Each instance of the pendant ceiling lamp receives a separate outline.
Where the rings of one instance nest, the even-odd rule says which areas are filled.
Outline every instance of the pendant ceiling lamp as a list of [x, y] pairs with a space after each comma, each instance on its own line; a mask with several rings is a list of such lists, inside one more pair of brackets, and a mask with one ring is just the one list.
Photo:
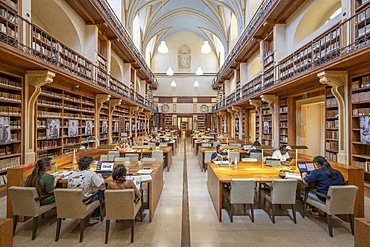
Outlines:
[[195, 87], [199, 87], [199, 82], [197, 80], [195, 81], [193, 86]]
[[196, 75], [203, 75], [203, 69], [202, 71], [201, 67], [198, 67], [196, 71]]
[[204, 41], [204, 43], [201, 48], [201, 53], [206, 54], [210, 53], [211, 52], [211, 48], [208, 42], [209, 41]]
[[169, 67], [166, 73], [166, 75], [170, 76], [174, 75], [174, 73], [171, 67]]
[[173, 79], [170, 85], [172, 87], [176, 87], [176, 83]]
[[165, 42], [166, 41], [161, 41], [160, 45], [158, 47], [158, 52], [162, 54], [164, 54], [168, 53], [168, 48]]

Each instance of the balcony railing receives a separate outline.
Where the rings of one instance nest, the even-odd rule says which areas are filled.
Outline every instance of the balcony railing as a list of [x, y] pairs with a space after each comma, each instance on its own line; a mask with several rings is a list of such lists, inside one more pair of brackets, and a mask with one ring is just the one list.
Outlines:
[[122, 42], [123, 43], [128, 46], [129, 50], [132, 51], [135, 58], [148, 74], [150, 79], [154, 83], [158, 86], [158, 83], [155, 77], [147, 64], [145, 60], [133, 42], [132, 39], [127, 31], [124, 27], [119, 19], [114, 12], [109, 4], [106, 0], [91, 0], [100, 11], [101, 15], [102, 13], [106, 19], [109, 23], [112, 28], [113, 26], [113, 30], [117, 32], [119, 38]]
[[[242, 88], [242, 99], [247, 98], [254, 94], [292, 78], [297, 77], [318, 67], [323, 66], [328, 63], [339, 57], [350, 56], [355, 51], [365, 46], [369, 46], [370, 42], [370, 6], [344, 22], [337, 24], [298, 50], [294, 52], [279, 62], [277, 66], [271, 67], [264, 71], [264, 74], [257, 77], [246, 83]], [[214, 110], [216, 111], [236, 102], [239, 100], [232, 101], [233, 97], [232, 94], [226, 98], [228, 103], [223, 105], [222, 101], [215, 105]]]
[[[5, 15], [5, 28], [0, 29], [0, 41], [17, 49], [21, 52], [27, 54], [51, 65], [62, 69], [68, 73], [88, 81], [93, 84], [100, 86], [102, 88], [107, 89], [122, 96], [122, 97], [129, 98], [127, 86], [123, 83], [112, 77], [107, 73], [106, 66], [102, 65], [100, 59], [97, 60], [98, 66], [66, 45], [41, 28], [17, 15]], [[139, 96], [137, 96], [138, 102], [135, 102], [149, 108], [154, 111], [156, 111], [153, 102], [146, 102], [144, 104]]]

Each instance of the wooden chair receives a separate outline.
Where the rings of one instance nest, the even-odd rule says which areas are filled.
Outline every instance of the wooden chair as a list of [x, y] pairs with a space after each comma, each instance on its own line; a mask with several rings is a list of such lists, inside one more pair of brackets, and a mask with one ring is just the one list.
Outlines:
[[[354, 185], [340, 185], [338, 186], [330, 186], [327, 195], [318, 192], [307, 187], [306, 190], [303, 208], [303, 218], [305, 217], [306, 207], [307, 203], [322, 211], [326, 213], [327, 220], [328, 226], [329, 236], [333, 238], [332, 225], [332, 216], [340, 214], [348, 214], [350, 219], [350, 223], [352, 235], [354, 235], [354, 209], [356, 196], [358, 187]], [[313, 199], [308, 196], [309, 192], [313, 193], [322, 197], [326, 198], [326, 202], [324, 203]]]
[[109, 243], [108, 242], [110, 224], [110, 220], [131, 220], [131, 243], [135, 242], [134, 241], [134, 234], [135, 218], [137, 214], [142, 208], [142, 202], [140, 198], [135, 200], [135, 194], [133, 189], [127, 189], [123, 190], [106, 190], [104, 193], [105, 198], [106, 214], [106, 227], [105, 244]]
[[[86, 222], [92, 212], [98, 207], [100, 207], [100, 214], [102, 218], [102, 207], [101, 198], [99, 195], [99, 200], [97, 200], [89, 204], [86, 204], [95, 194], [87, 198], [84, 197], [84, 193], [82, 189], [66, 189], [58, 188], [54, 190], [55, 199], [57, 208], [57, 223], [56, 236], [55, 241], [58, 241], [60, 233], [61, 227], [62, 219], [69, 218], [75, 218], [81, 220], [80, 227], [80, 242], [82, 242]], [[98, 191], [98, 192], [100, 196], [101, 191]]]
[[117, 162], [121, 162], [130, 161], [130, 158], [126, 157], [117, 157], [119, 158], [115, 158], [114, 161]]
[[51, 210], [56, 207], [55, 202], [45, 205], [41, 206], [40, 203], [41, 198], [39, 197], [35, 187], [26, 187], [12, 186], [9, 188], [9, 192], [12, 205], [13, 213], [13, 237], [15, 233], [19, 216], [25, 216], [32, 217], [33, 219], [32, 236], [32, 240], [34, 240], [36, 236], [37, 230], [38, 221], [38, 217], [46, 212]]
[[230, 220], [232, 224], [233, 222], [234, 210], [234, 205], [239, 204], [244, 204], [242, 205], [248, 204], [250, 208], [250, 213], [249, 217], [254, 224], [254, 202], [256, 183], [255, 179], [233, 179], [231, 180], [230, 191], [230, 196], [229, 200], [230, 206]]
[[108, 156], [109, 155], [101, 155], [100, 157], [100, 161], [109, 161]]
[[256, 158], [242, 158], [242, 162], [258, 162]]
[[296, 213], [295, 204], [296, 198], [297, 180], [295, 179], [273, 179], [271, 186], [271, 190], [269, 195], [266, 195], [266, 199], [271, 202], [271, 214], [272, 222], [275, 223], [275, 216], [274, 207], [277, 203], [279, 205], [286, 204], [291, 205], [292, 208], [293, 218], [294, 223], [296, 223]]
[[203, 171], [206, 171], [208, 166], [208, 162], [211, 160], [211, 157], [214, 152], [215, 151], [205, 151], [204, 154], [204, 158]]
[[116, 159], [114, 158], [119, 158], [120, 156], [120, 152], [118, 151], [109, 151], [107, 154], [109, 158], [109, 161], [113, 161]]
[[152, 153], [151, 157], [154, 158], [155, 158], [156, 161], [161, 161], [165, 160], [163, 158], [163, 150], [153, 150]]

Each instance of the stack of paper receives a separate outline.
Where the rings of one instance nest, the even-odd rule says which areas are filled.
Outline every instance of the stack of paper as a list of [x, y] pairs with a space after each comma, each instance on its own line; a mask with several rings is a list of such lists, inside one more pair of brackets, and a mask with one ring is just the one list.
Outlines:
[[142, 169], [136, 172], [138, 174], [150, 174], [154, 171], [150, 169]]
[[142, 181], [151, 181], [152, 179], [151, 175], [142, 175], [141, 178], [142, 176]]
[[301, 175], [296, 173], [286, 172], [285, 171], [285, 175], [287, 179], [292, 178], [299, 180], [302, 180]]

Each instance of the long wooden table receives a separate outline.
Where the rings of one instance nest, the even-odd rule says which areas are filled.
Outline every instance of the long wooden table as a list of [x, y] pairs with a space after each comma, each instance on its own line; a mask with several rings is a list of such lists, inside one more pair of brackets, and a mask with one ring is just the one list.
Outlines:
[[[154, 216], [163, 188], [163, 163], [159, 161], [153, 162], [128, 162], [129, 168], [130, 168], [129, 173], [136, 176], [136, 171], [143, 168], [149, 168], [153, 170], [151, 174], [153, 180], [142, 182], [148, 184], [148, 198], [149, 220], [151, 222]], [[11, 168], [7, 169], [8, 176], [8, 180], [7, 187], [16, 186], [24, 186], [24, 183], [27, 177], [32, 171], [34, 167], [34, 164], [25, 165]], [[64, 155], [52, 160], [57, 162], [58, 166], [58, 171], [64, 171], [72, 169], [72, 155]], [[84, 150], [78, 153], [77, 159], [85, 155], [91, 155], [95, 160], [99, 160], [100, 154], [106, 154], [107, 150], [100, 150], [93, 149], [89, 150]], [[13, 214], [10, 197], [8, 193], [7, 200], [7, 218], [11, 218]], [[58, 186], [62, 187], [66, 187], [67, 180], [60, 180]], [[105, 179], [106, 184], [107, 183], [113, 180], [111, 176]], [[94, 169], [94, 166], [91, 167]]]
[[[256, 182], [263, 183], [272, 182], [273, 179], [279, 179], [279, 170], [286, 167], [282, 166], [274, 167], [267, 167], [259, 162], [239, 162], [236, 168], [234, 167], [221, 167], [209, 161], [207, 172], [207, 188], [220, 223], [222, 220], [222, 192], [223, 184], [231, 182], [231, 179], [236, 178], [252, 178], [256, 180]], [[363, 170], [356, 167], [338, 164], [339, 163], [331, 163], [331, 167], [338, 170], [342, 173], [347, 184], [352, 184], [358, 186], [358, 190], [355, 205], [355, 211], [354, 213], [355, 217], [364, 217], [364, 183]]]

